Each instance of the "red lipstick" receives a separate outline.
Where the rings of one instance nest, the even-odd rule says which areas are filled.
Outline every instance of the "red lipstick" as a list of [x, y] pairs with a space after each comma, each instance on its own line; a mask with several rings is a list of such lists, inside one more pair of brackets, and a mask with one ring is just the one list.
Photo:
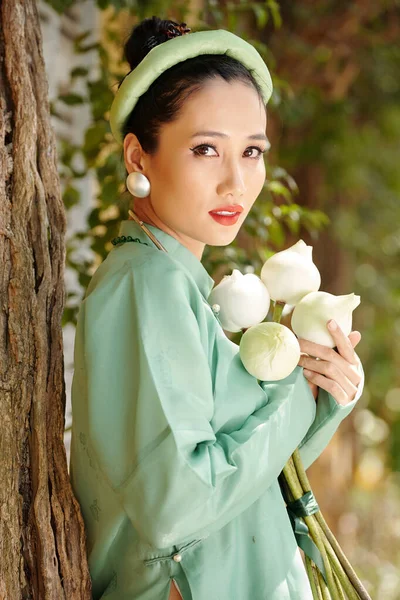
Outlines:
[[[219, 223], [226, 226], [232, 225], [236, 223], [243, 209], [242, 205], [230, 205], [215, 209], [209, 212], [213, 219]], [[228, 212], [233, 214], [223, 214]]]
[[240, 205], [226, 205], [228, 206], [219, 207], [209, 212], [226, 211], [233, 212], [237, 212], [241, 213], [243, 211], [243, 207]]

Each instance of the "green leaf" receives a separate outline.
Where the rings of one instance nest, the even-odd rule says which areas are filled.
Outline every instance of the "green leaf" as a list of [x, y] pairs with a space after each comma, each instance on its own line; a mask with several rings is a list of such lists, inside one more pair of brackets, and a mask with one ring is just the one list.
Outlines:
[[74, 37], [74, 43], [78, 44], [83, 41], [92, 33], [92, 28], [81, 33]]
[[100, 198], [103, 206], [108, 206], [115, 203], [118, 195], [119, 195], [119, 183], [116, 179], [111, 179], [104, 183], [101, 190], [100, 194]]
[[74, 4], [75, 0], [45, 0], [45, 2], [51, 6], [57, 13], [61, 15], [62, 14], [70, 7]]
[[271, 242], [279, 248], [281, 248], [285, 241], [285, 236], [284, 229], [278, 221], [274, 220], [268, 228], [268, 231]]
[[60, 145], [61, 148], [60, 153], [60, 158], [63, 164], [71, 169], [71, 163], [75, 155], [80, 151], [80, 147], [76, 145], [71, 143], [69, 140], [63, 139]]
[[83, 151], [86, 157], [89, 161], [94, 159], [98, 154], [101, 148], [105, 141], [105, 136], [109, 129], [109, 125], [104, 121], [100, 121], [92, 126], [86, 131], [84, 141]]
[[100, 207], [94, 207], [89, 214], [88, 219], [88, 224], [90, 229], [94, 228], [95, 226], [99, 224], [99, 217]]
[[227, 28], [229, 31], [235, 31], [237, 26], [237, 13], [232, 10], [233, 11], [228, 11], [228, 15]]
[[64, 327], [69, 323], [75, 324], [76, 325], [79, 307], [67, 307], [66, 305], [63, 311], [61, 324], [63, 328]]
[[71, 166], [71, 172], [73, 177], [77, 179], [81, 179], [87, 176], [87, 170], [78, 171], [76, 170]]
[[101, 48], [100, 43], [96, 42], [84, 46], [80, 44], [76, 44], [75, 51], [77, 54], [81, 54], [89, 52], [93, 50], [98, 49], [98, 50]]
[[256, 19], [257, 26], [260, 30], [261, 29], [267, 24], [269, 17], [268, 13], [265, 7], [260, 4], [254, 3], [252, 6]]
[[278, 29], [280, 28], [282, 24], [282, 20], [280, 12], [280, 8], [279, 5], [276, 0], [267, 0], [267, 5], [271, 13], [275, 28]]
[[88, 86], [90, 103], [92, 108], [92, 114], [94, 119], [96, 120], [103, 117], [105, 113], [109, 110], [111, 105], [114, 98], [114, 94], [109, 87], [108, 83], [103, 79], [93, 82], [88, 82]]
[[101, 10], [105, 10], [110, 4], [110, 0], [97, 0], [97, 5]]
[[113, 30], [108, 29], [107, 31], [106, 29], [106, 34], [107, 38], [109, 41], [119, 43], [120, 41], [120, 34], [117, 32]]
[[267, 183], [267, 188], [273, 193], [284, 196], [284, 197], [289, 199], [291, 198], [291, 194], [289, 190], [283, 184], [278, 181], [271, 181]]
[[117, 153], [111, 152], [107, 157], [102, 165], [97, 167], [96, 171], [99, 181], [103, 181], [107, 176], [116, 176], [119, 172], [121, 160]]
[[78, 66], [73, 69], [72, 68], [70, 75], [72, 80], [73, 79], [79, 77], [83, 77], [88, 75], [89, 71], [87, 68]]
[[75, 205], [79, 203], [80, 199], [80, 194], [79, 190], [71, 185], [68, 185], [65, 190], [63, 194], [63, 201], [66, 208], [67, 209], [68, 209]]
[[62, 102], [63, 102], [68, 105], [74, 105], [83, 104], [87, 101], [84, 97], [79, 94], [73, 93], [68, 93], [70, 94], [61, 95], [57, 98]]

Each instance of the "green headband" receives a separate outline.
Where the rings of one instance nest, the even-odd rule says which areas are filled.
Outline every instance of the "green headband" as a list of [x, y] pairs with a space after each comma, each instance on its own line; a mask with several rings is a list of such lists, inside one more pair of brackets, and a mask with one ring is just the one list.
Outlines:
[[122, 127], [141, 95], [145, 93], [153, 82], [166, 70], [172, 66], [189, 58], [204, 54], [225, 54], [238, 60], [248, 69], [261, 88], [263, 99], [266, 105], [271, 96], [273, 87], [269, 71], [259, 52], [248, 42], [227, 30], [219, 29], [189, 33], [170, 39], [152, 48], [140, 63], [125, 77], [116, 94], [110, 109], [110, 125], [113, 136], [119, 143], [123, 145]]

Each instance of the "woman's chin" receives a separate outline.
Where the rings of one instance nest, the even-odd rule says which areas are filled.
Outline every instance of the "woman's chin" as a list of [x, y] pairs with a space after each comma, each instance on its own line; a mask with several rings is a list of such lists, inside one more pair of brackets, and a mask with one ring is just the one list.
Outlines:
[[208, 235], [208, 241], [205, 242], [206, 245], [220, 247], [229, 245], [236, 237], [239, 230], [236, 226], [231, 228], [227, 229], [226, 227], [227, 231], [214, 232]]

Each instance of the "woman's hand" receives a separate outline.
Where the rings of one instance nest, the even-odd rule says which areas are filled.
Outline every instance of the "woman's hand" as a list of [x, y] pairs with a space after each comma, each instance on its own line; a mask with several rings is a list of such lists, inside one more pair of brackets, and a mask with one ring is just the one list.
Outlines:
[[[357, 331], [352, 331], [347, 338], [338, 324], [336, 330], [328, 329], [336, 343], [337, 350], [299, 338], [300, 350], [307, 354], [302, 354], [298, 364], [306, 369], [304, 374], [316, 400], [319, 386], [333, 396], [339, 404], [345, 405], [351, 402], [356, 395], [358, 385], [361, 380], [359, 369], [361, 362], [354, 349], [361, 339], [361, 333]], [[306, 370], [310, 371], [309, 376]]]

